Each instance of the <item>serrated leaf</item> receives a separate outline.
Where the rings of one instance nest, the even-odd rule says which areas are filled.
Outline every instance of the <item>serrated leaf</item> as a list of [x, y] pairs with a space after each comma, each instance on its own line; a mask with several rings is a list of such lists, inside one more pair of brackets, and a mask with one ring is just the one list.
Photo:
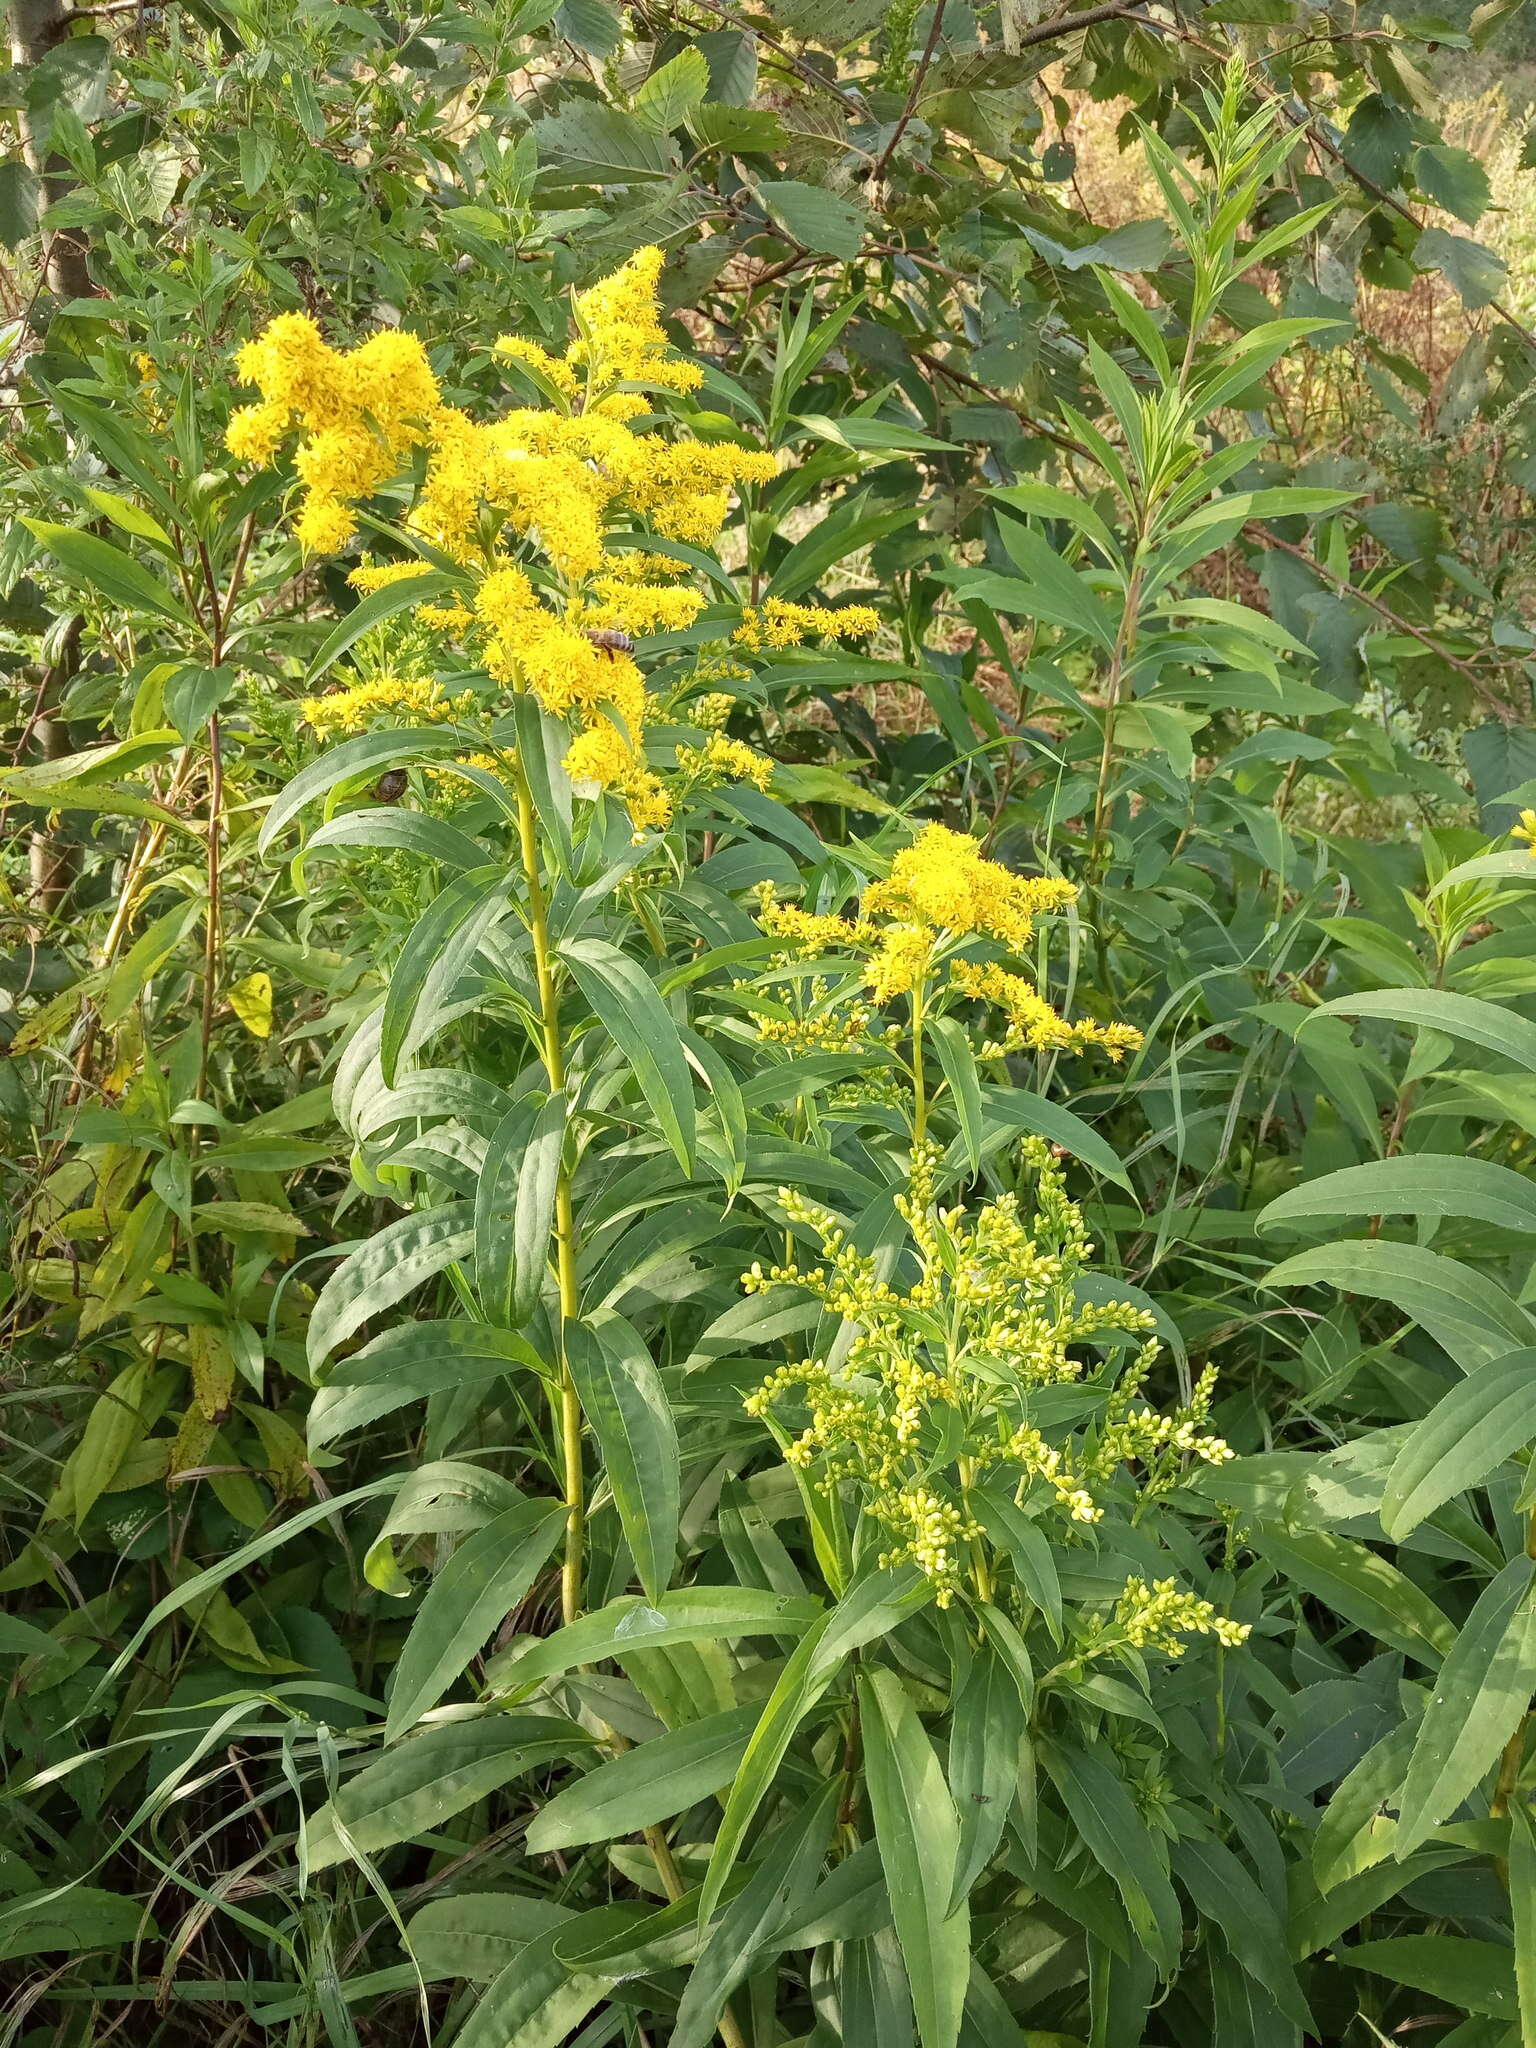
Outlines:
[[632, 107], [636, 119], [654, 133], [664, 134], [681, 125], [691, 110], [702, 102], [709, 87], [709, 67], [704, 54], [695, 47], [687, 47], [648, 76], [634, 97]]
[[860, 254], [869, 221], [863, 205], [821, 187], [793, 180], [763, 182], [756, 192], [771, 220], [796, 242], [812, 252], [851, 261]]

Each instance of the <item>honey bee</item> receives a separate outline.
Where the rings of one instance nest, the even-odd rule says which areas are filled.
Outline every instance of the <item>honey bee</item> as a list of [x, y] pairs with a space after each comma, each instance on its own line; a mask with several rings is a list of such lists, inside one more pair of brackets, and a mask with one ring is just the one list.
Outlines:
[[374, 798], [381, 803], [392, 804], [398, 802], [406, 790], [408, 779], [407, 771], [401, 767], [389, 770], [378, 780], [373, 792]]
[[615, 628], [585, 628], [584, 635], [596, 649], [611, 659], [621, 655], [632, 655], [635, 650], [635, 642], [632, 636], [623, 630]]

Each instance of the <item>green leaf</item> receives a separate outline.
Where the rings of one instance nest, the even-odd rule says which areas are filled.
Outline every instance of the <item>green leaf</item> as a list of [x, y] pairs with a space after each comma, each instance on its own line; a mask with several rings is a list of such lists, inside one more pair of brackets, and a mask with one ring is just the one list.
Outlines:
[[1087, 637], [1105, 652], [1112, 650], [1116, 635], [1116, 621], [1086, 579], [1071, 568], [1039, 534], [1014, 524], [1008, 532], [1008, 548], [1022, 574], [1012, 578], [987, 569], [958, 571], [955, 590], [962, 599], [977, 599], [1001, 613], [1035, 619]]
[[487, 1983], [534, 1940], [575, 1917], [574, 1910], [552, 1900], [504, 1890], [490, 1893], [459, 1893], [425, 1904], [409, 1921], [406, 1931], [410, 1949], [428, 1982], [457, 1976]]
[[599, 1920], [598, 1912], [559, 1921], [523, 1946], [496, 1976], [455, 2037], [456, 2048], [554, 2048], [568, 2040], [592, 2008], [609, 1994], [612, 1978], [570, 1968], [554, 1951], [557, 1940], [584, 1923]]
[[1473, 227], [1489, 206], [1491, 194], [1489, 177], [1481, 164], [1467, 150], [1440, 143], [1423, 145], [1414, 152], [1412, 159], [1413, 177], [1421, 192], [1437, 206]]
[[45, 201], [45, 190], [39, 174], [17, 157], [0, 164], [0, 245], [12, 251], [36, 232]]
[[[982, 1088], [982, 1108], [990, 1126], [1006, 1131], [1022, 1129], [1061, 1146], [1072, 1158], [1131, 1192], [1133, 1186], [1125, 1165], [1116, 1150], [1091, 1126], [1066, 1107], [1021, 1088], [1002, 1088], [988, 1085]], [[986, 1142], [988, 1152], [994, 1148], [991, 1129]]]
[[979, 1169], [982, 1153], [983, 1117], [981, 1086], [970, 1038], [958, 1021], [952, 1018], [940, 1017], [931, 1020], [928, 1031], [950, 1090], [950, 1103], [959, 1126], [967, 1157], [973, 1170]]
[[473, 1243], [472, 1203], [457, 1201], [397, 1219], [352, 1250], [322, 1288], [310, 1318], [307, 1335], [308, 1355], [312, 1368], [320, 1366], [333, 1351], [371, 1317], [387, 1309], [449, 1265], [472, 1254]]
[[476, 1203], [475, 1234], [476, 1281], [483, 1309], [490, 1319], [511, 1329], [527, 1325], [538, 1308], [547, 1268], [567, 1110], [563, 1095], [553, 1095], [541, 1103], [529, 1101], [518, 1104], [492, 1133], [480, 1172]]
[[521, 1651], [498, 1674], [498, 1683], [517, 1691], [528, 1685], [609, 1658], [680, 1643], [725, 1640], [754, 1635], [802, 1635], [826, 1614], [822, 1603], [809, 1596], [793, 1596], [748, 1586], [694, 1586], [665, 1591], [654, 1604], [629, 1595], [573, 1622]]
[[662, 1383], [648, 1350], [630, 1324], [619, 1314], [600, 1310], [579, 1324], [566, 1324], [566, 1357], [581, 1405], [601, 1447], [607, 1478], [642, 1586], [653, 1603], [663, 1594], [675, 1563], [681, 1507], [680, 1455], [675, 1425]]
[[438, 1827], [513, 1779], [541, 1765], [578, 1754], [591, 1746], [591, 1738], [574, 1723], [550, 1716], [500, 1713], [472, 1720], [449, 1722], [412, 1736], [352, 1777], [309, 1823], [308, 1854], [312, 1872], [346, 1859], [354, 1850], [369, 1856]]
[[414, 923], [391, 973], [385, 999], [379, 1042], [380, 1069], [386, 1086], [395, 1087], [402, 1060], [426, 1042], [449, 1009], [449, 995], [472, 964], [481, 945], [507, 911], [513, 876], [508, 867], [495, 862], [454, 878]]
[[557, 1542], [568, 1518], [563, 1505], [532, 1499], [514, 1506], [465, 1538], [433, 1580], [400, 1653], [389, 1691], [385, 1743], [397, 1741], [437, 1702], [495, 1630], [517, 1608]]
[[1536, 1232], [1536, 1184], [1502, 1165], [1458, 1154], [1412, 1154], [1371, 1161], [1336, 1171], [1291, 1189], [1267, 1205], [1255, 1219], [1258, 1229], [1334, 1215], [1361, 1217], [1388, 1214], [1473, 1219], [1518, 1232]]
[[364, 635], [403, 611], [441, 598], [457, 587], [459, 579], [437, 570], [424, 570], [419, 574], [404, 577], [366, 595], [343, 616], [323, 641], [306, 672], [305, 683], [312, 685]]
[[1428, 1248], [1379, 1240], [1357, 1240], [1305, 1250], [1271, 1269], [1261, 1284], [1267, 1289], [1328, 1283], [1346, 1292], [1386, 1300], [1420, 1323], [1465, 1371], [1471, 1372], [1519, 1347], [1536, 1344], [1536, 1320], [1491, 1278]]
[[606, 1031], [630, 1062], [663, 1133], [686, 1173], [691, 1173], [696, 1129], [695, 1108], [688, 1063], [675, 1022], [650, 977], [627, 955], [603, 939], [567, 939], [558, 952]]
[[324, 848], [357, 846], [412, 852], [464, 873], [485, 866], [488, 849], [447, 821], [422, 812], [383, 803], [346, 813], [327, 821], [311, 835], [304, 849], [305, 860]]
[[751, 1704], [706, 1716], [641, 1744], [605, 1762], [543, 1805], [526, 1832], [527, 1848], [532, 1854], [614, 1840], [667, 1820], [722, 1789], [736, 1775], [759, 1711]]
[[781, 1927], [787, 1914], [808, 1900], [822, 1865], [843, 1789], [835, 1776], [804, 1802], [798, 1814], [765, 1841], [757, 1870], [712, 1928], [687, 1979], [668, 2048], [708, 2048], [720, 2014], [732, 1992], [749, 1975], [758, 1952]]
[[807, 250], [851, 263], [860, 253], [868, 224], [866, 208], [855, 200], [800, 181], [770, 181], [757, 185], [757, 195], [772, 222]]
[[265, 853], [279, 833], [310, 803], [345, 781], [377, 773], [391, 766], [463, 751], [466, 743], [463, 732], [441, 726], [418, 729], [403, 728], [365, 733], [324, 751], [285, 786], [268, 810], [258, 840], [258, 852]]
[[1423, 1664], [1438, 1665], [1456, 1640], [1453, 1624], [1429, 1596], [1390, 1563], [1357, 1542], [1322, 1531], [1284, 1530], [1271, 1523], [1255, 1530], [1255, 1550], [1265, 1561], [1348, 1621]]
[[1493, 304], [1508, 285], [1508, 271], [1502, 259], [1493, 251], [1472, 240], [1432, 226], [1421, 233], [1413, 249], [1413, 261], [1419, 268], [1441, 270], [1452, 284], [1467, 309], [1473, 310]]
[[155, 1939], [155, 1930], [138, 1898], [72, 1883], [56, 1891], [51, 1887], [38, 1898], [24, 1894], [9, 1901], [0, 1913], [0, 1958], [8, 1961], [50, 1954], [78, 1953], [96, 1948], [121, 1948], [142, 1938]]
[[197, 738], [228, 696], [236, 680], [234, 670], [222, 667], [187, 666], [177, 670], [165, 689], [165, 713], [183, 740], [189, 743]]
[[1434, 1684], [1419, 1730], [1399, 1802], [1400, 1817], [1393, 1849], [1400, 1862], [1455, 1812], [1491, 1769], [1526, 1714], [1536, 1682], [1536, 1562], [1523, 1555], [1511, 1561], [1480, 1594]]
[[952, 1908], [958, 1871], [959, 1826], [954, 1804], [933, 1750], [900, 1677], [887, 1669], [860, 1674], [859, 1689], [867, 1781], [877, 1840], [923, 2048], [956, 2048], [970, 1967], [970, 1919], [964, 1897]]
[[1185, 1835], [1173, 1849], [1173, 1868], [1200, 1913], [1218, 1926], [1237, 1960], [1286, 2017], [1299, 2028], [1314, 2031], [1314, 2024], [1287, 1950], [1285, 1921], [1240, 1858], [1218, 1840]]
[[1518, 2002], [1520, 2017], [1520, 2048], [1536, 2048], [1536, 1821], [1526, 1800], [1516, 1800], [1512, 1808], [1508, 1864]]
[[1316, 1018], [1332, 1015], [1387, 1019], [1423, 1029], [1436, 1030], [1503, 1055], [1529, 1071], [1536, 1072], [1536, 1026], [1493, 1003], [1439, 990], [1379, 990], [1338, 998], [1310, 1012], [1302, 1031]]
[[134, 557], [99, 536], [48, 521], [26, 518], [21, 521], [54, 557], [67, 581], [134, 613], [151, 613], [190, 629], [194, 622], [182, 603]]
[[[952, 1711], [947, 1763], [948, 1779], [960, 1825], [956, 1845], [952, 1903], [959, 1905], [967, 1897], [996, 1852], [1019, 1789], [1021, 1753], [1026, 1733], [1028, 1705], [1012, 1660], [1004, 1659], [988, 1636], [976, 1650]], [[986, 1626], [1012, 1627], [1003, 1617], [992, 1614]]]
[[1519, 2017], [1513, 1953], [1507, 1946], [1456, 1935], [1440, 1934], [1403, 1936], [1339, 1947], [1339, 1961], [1426, 1993], [1468, 2012], [1514, 2021]]
[[656, 135], [627, 112], [594, 101], [579, 99], [566, 102], [555, 115], [534, 122], [532, 130], [547, 183], [616, 186], [667, 178], [674, 165], [664, 137]]
[[1536, 1441], [1536, 1349], [1523, 1349], [1483, 1366], [1450, 1390], [1413, 1428], [1395, 1458], [1382, 1499], [1381, 1519], [1386, 1535], [1399, 1542], [1454, 1495], [1480, 1484], [1509, 1456]]
[[632, 111], [643, 126], [657, 134], [665, 134], [682, 125], [689, 112], [703, 100], [709, 88], [709, 67], [703, 52], [690, 45], [649, 75], [634, 96]]
[[795, 1732], [821, 1698], [852, 1651], [885, 1634], [931, 1597], [931, 1590], [914, 1570], [880, 1570], [857, 1582], [836, 1607], [809, 1630], [786, 1663], [752, 1733], [727, 1801], [700, 1897], [701, 1924], [714, 1912], [740, 1852], [750, 1823], [773, 1782]]
[[1102, 1745], [1089, 1750], [1052, 1741], [1039, 1743], [1040, 1758], [1060, 1794], [1074, 1829], [1091, 1855], [1113, 1880], [1139, 1939], [1163, 1976], [1171, 1975], [1178, 1957], [1181, 1921], [1177, 1899], [1167, 1874], [1166, 1854], [1138, 1812], [1120, 1772]]
[[333, 1366], [310, 1403], [306, 1424], [310, 1446], [320, 1448], [404, 1405], [464, 1386], [488, 1384], [520, 1368], [542, 1371], [545, 1363], [524, 1339], [501, 1329], [462, 1321], [411, 1322], [382, 1334], [356, 1353]]

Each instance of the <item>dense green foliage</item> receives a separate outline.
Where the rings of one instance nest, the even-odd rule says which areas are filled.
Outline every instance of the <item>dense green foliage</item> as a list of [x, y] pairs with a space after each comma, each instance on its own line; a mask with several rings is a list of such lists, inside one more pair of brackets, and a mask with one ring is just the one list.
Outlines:
[[[1370, 25], [1272, 0], [1034, 20], [1027, 5], [543, 1], [64, 8], [12, 0], [0, 238], [9, 251], [0, 684], [8, 698], [0, 1099], [11, 1245], [0, 1356], [1, 2042], [636, 2048], [1134, 2048], [1536, 2042], [1536, 1583], [1535, 859], [1508, 835], [1536, 794], [1528, 486], [1536, 482], [1536, 353], [1515, 211], [1439, 116], [1461, 54], [1522, 45], [1518, 7]], [[426, 359], [443, 409], [413, 409], [302, 338], [240, 354], [279, 315], [401, 370]], [[306, 553], [293, 526], [363, 449], [356, 538]], [[653, 247], [671, 348], [613, 352], [636, 328]], [[304, 364], [272, 446], [230, 415]], [[571, 734], [623, 735], [623, 768], [596, 776]], [[1111, 221], [1085, 136], [1138, 196]], [[688, 479], [741, 479], [711, 520]], [[569, 529], [593, 492], [601, 554]]]

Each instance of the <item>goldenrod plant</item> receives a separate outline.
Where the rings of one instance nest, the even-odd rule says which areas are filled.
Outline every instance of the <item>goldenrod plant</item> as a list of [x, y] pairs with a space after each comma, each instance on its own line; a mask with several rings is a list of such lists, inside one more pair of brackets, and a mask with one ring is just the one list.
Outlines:
[[[282, 9], [73, 11], [18, 56], [0, 232], [36, 274], [11, 309], [0, 646], [18, 734], [5, 802], [0, 1108], [13, 1239], [1, 1348], [0, 2042], [587, 2048], [1297, 2048], [1443, 2033], [1465, 2048], [1531, 2030], [1530, 1030], [1533, 743], [1519, 716], [1532, 642], [1489, 563], [1519, 563], [1526, 343], [1474, 224], [1479, 166], [1437, 137], [1413, 58], [1445, 23], [1023, 18], [987, 7], [742, 15], [484, 0]], [[1422, 381], [1435, 447], [1472, 430], [1510, 458], [1457, 551], [1432, 478], [1372, 431]], [[1144, 220], [1103, 212], [1104, 165], [1072, 154], [1088, 92], [1115, 109]], [[1422, 367], [1371, 325], [1398, 285], [1425, 317]]]

